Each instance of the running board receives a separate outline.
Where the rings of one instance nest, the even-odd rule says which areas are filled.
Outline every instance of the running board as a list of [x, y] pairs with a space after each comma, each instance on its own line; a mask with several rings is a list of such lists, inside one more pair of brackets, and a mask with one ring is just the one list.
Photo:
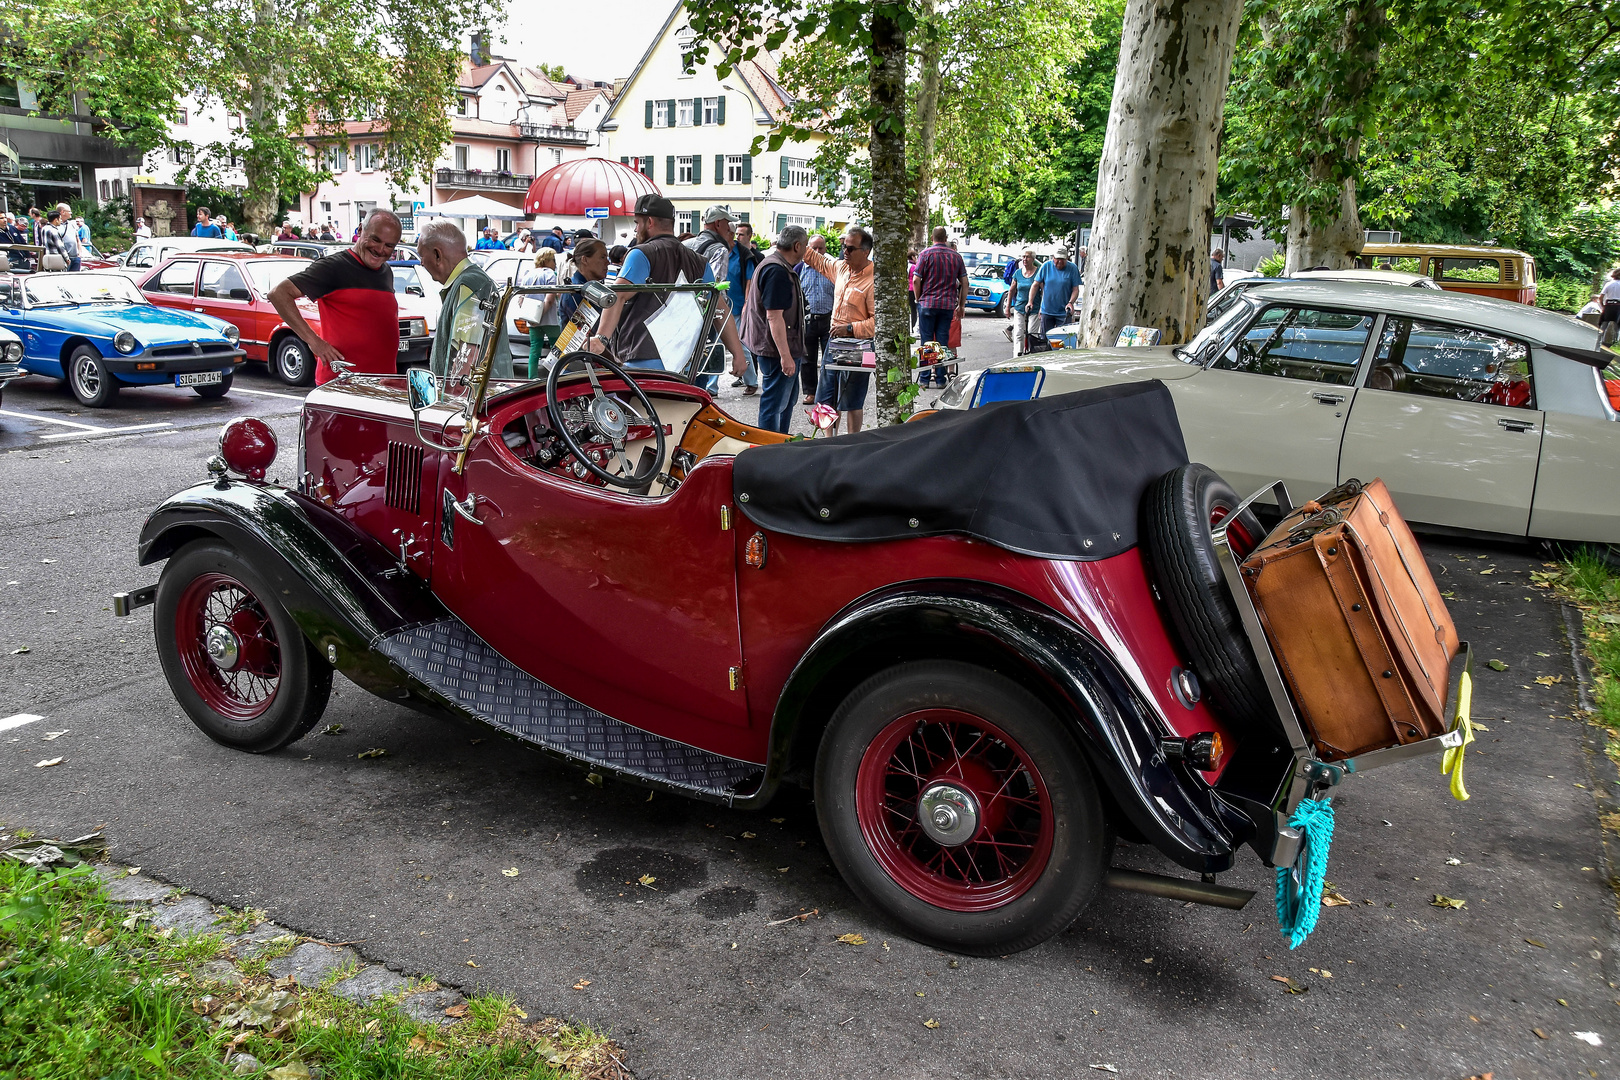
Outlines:
[[456, 618], [450, 617], [382, 636], [375, 647], [403, 671], [476, 719], [563, 757], [642, 782], [729, 804], [732, 800], [757, 788], [765, 767], [712, 753], [639, 729], [595, 711], [538, 680], [507, 660]]
[[1242, 909], [1254, 895], [1254, 891], [1222, 886], [1209, 882], [1193, 881], [1120, 868], [1109, 868], [1103, 883], [1110, 888], [1147, 894], [1176, 900], [1234, 909]]

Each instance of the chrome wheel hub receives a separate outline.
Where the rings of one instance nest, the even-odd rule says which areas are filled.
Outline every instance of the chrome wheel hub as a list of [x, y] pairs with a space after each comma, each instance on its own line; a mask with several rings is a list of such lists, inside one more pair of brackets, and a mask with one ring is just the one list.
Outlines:
[[926, 786], [919, 798], [917, 818], [922, 830], [930, 839], [943, 846], [957, 846], [970, 840], [978, 830], [980, 813], [976, 800], [969, 792], [948, 782], [936, 782]]
[[594, 400], [591, 406], [591, 419], [594, 426], [610, 441], [619, 441], [624, 439], [629, 429], [629, 419], [624, 408], [617, 402], [609, 398], [603, 397]]
[[235, 633], [228, 627], [222, 624], [214, 624], [207, 631], [204, 638], [205, 649], [212, 663], [221, 670], [229, 671], [236, 667], [240, 658], [240, 643]]

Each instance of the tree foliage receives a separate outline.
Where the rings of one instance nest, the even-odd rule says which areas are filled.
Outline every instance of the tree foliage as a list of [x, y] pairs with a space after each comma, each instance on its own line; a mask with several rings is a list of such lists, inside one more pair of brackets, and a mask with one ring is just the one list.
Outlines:
[[307, 132], [343, 144], [351, 134], [386, 132], [383, 166], [398, 182], [427, 173], [450, 137], [449, 117], [461, 61], [459, 44], [471, 29], [488, 24], [497, 10], [492, 0], [437, 0], [432, 4], [387, 0], [359, 6], [343, 0], [38, 0], [19, 11], [5, 59], [10, 68], [36, 86], [43, 112], [86, 112], [106, 123], [105, 135], [147, 152], [167, 145], [183, 99], [208, 103], [243, 119], [228, 139], [200, 148], [194, 179], [214, 183], [225, 166], [238, 161], [248, 177], [244, 209], [253, 232], [267, 232], [282, 192], [303, 192], [329, 176], [303, 140]]

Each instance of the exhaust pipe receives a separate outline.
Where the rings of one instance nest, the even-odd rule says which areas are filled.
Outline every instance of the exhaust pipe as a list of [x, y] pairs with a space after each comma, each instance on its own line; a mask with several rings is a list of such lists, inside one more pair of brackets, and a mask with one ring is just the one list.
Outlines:
[[1111, 888], [1148, 894], [1165, 898], [1232, 909], [1242, 909], [1255, 895], [1254, 891], [1218, 885], [1211, 882], [1193, 881], [1120, 868], [1109, 868], [1103, 883]]

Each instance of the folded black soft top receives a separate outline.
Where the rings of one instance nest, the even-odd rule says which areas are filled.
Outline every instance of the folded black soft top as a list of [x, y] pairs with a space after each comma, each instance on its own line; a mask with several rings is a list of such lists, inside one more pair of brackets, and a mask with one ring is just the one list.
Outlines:
[[739, 453], [734, 465], [734, 490], [739, 507], [757, 526], [812, 539], [853, 542], [962, 533], [1016, 552], [1058, 559], [1110, 558], [1137, 544], [1139, 501], [1149, 482], [1189, 461], [1171, 395], [1160, 381], [1118, 385], [1025, 402], [1000, 403], [965, 411], [943, 411], [912, 422], [839, 437], [756, 446]]

